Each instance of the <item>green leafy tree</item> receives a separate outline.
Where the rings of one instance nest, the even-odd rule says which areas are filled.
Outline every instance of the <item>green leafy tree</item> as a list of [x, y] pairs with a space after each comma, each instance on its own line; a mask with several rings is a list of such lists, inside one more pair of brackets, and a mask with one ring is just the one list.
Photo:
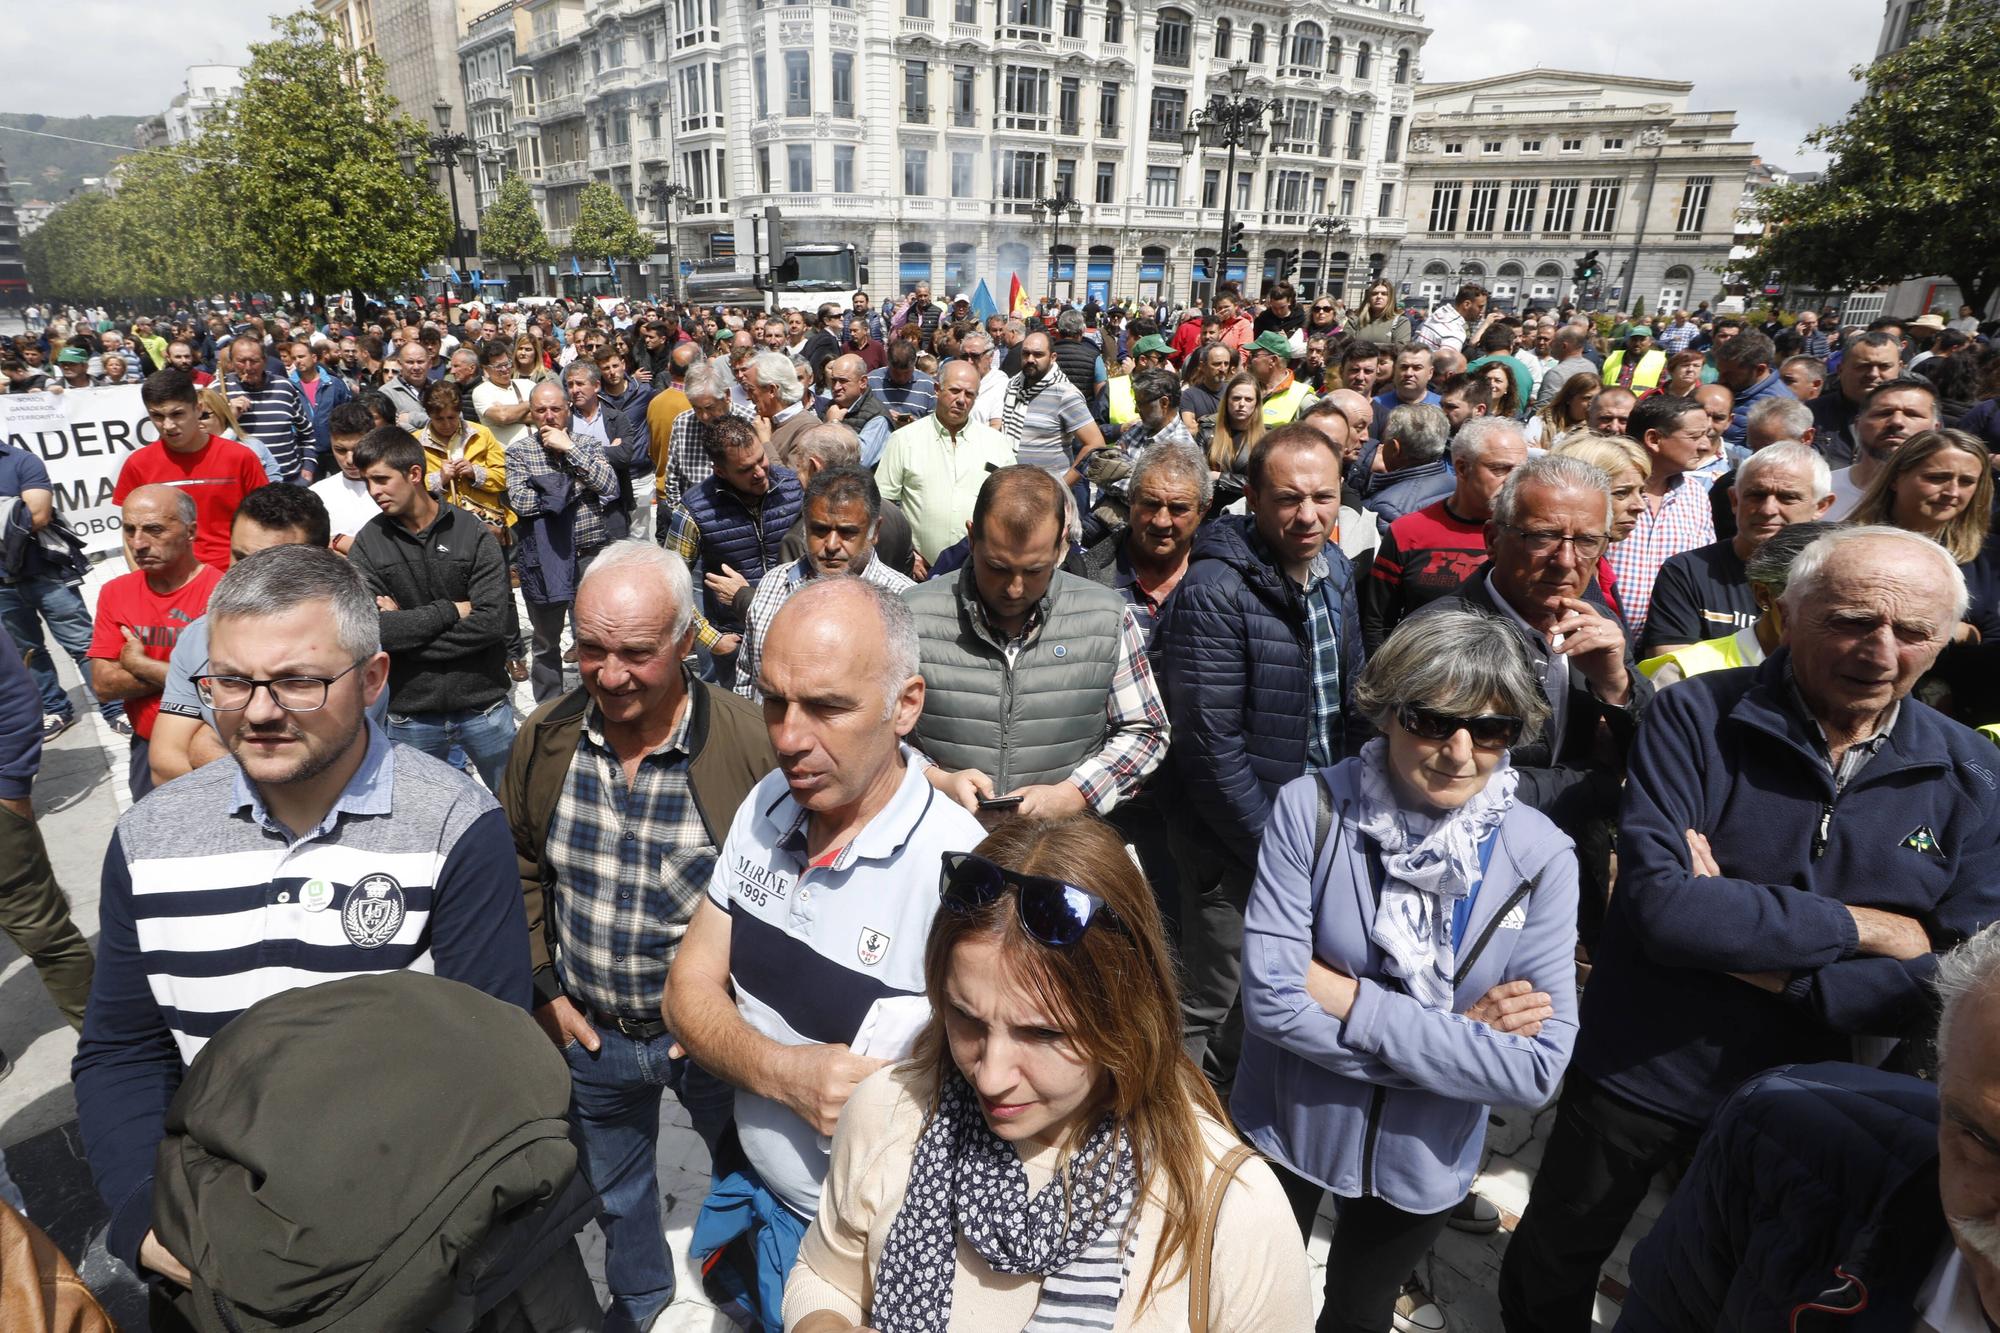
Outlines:
[[494, 199], [479, 218], [479, 243], [481, 252], [486, 258], [523, 266], [552, 262], [554, 254], [541, 221], [534, 207], [529, 186], [521, 176], [511, 175], [504, 179]]
[[24, 239], [23, 252], [31, 285], [39, 295], [60, 299], [99, 299], [119, 295], [118, 263], [115, 250], [116, 222], [112, 197], [92, 192], [73, 197], [52, 212], [40, 227]]
[[222, 202], [236, 241], [236, 272], [248, 284], [318, 291], [395, 288], [416, 277], [422, 265], [445, 251], [450, 230], [450, 207], [424, 174], [405, 171], [398, 153], [425, 134], [419, 122], [401, 114], [387, 90], [382, 62], [375, 54], [344, 51], [328, 18], [304, 11], [274, 19], [275, 40], [252, 45], [243, 87], [200, 141], [201, 157], [230, 163]]
[[652, 243], [615, 190], [605, 182], [593, 182], [583, 188], [578, 198], [578, 218], [571, 232], [571, 249], [578, 255], [632, 261], [645, 258], [652, 251]]
[[1974, 309], [1984, 309], [2000, 284], [2000, 245], [1995, 242], [1995, 219], [2000, 213], [2000, 66], [2000, 14], [1988, 6], [1954, 5], [1939, 31], [1855, 74], [1869, 86], [1842, 121], [1811, 134], [1806, 143], [1830, 153], [1830, 167], [1819, 181], [1775, 187], [1760, 196], [1759, 207], [1767, 232], [1743, 271], [1759, 276], [1773, 269], [1792, 281], [1826, 289], [1889, 283], [1932, 274], [1948, 275]]
[[113, 198], [112, 231], [119, 292], [136, 296], [189, 296], [227, 286], [238, 240], [228, 212], [229, 174], [225, 165], [204, 159], [195, 145], [185, 145], [126, 158], [122, 186]]
[[1644, 316], [1646, 309], [1645, 297], [1640, 296], [1635, 299], [1631, 308], [1631, 315], [1636, 319]]

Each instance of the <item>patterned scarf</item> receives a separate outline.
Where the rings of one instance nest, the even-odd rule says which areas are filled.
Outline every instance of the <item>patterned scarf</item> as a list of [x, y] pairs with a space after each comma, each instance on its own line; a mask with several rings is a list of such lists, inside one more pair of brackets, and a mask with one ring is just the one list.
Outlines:
[[1067, 1333], [1112, 1329], [1134, 1250], [1135, 1228], [1130, 1226], [1137, 1181], [1129, 1139], [1106, 1116], [1049, 1184], [1029, 1198], [1025, 1169], [1015, 1149], [991, 1131], [966, 1080], [953, 1071], [948, 1074], [937, 1111], [918, 1140], [905, 1200], [884, 1246], [868, 1325], [881, 1333], [945, 1333], [950, 1327], [957, 1238], [960, 1234], [998, 1272], [1043, 1276], [1039, 1304], [1022, 1333]]
[[1068, 381], [1059, 368], [1053, 365], [1040, 380], [1030, 386], [1025, 374], [1014, 377], [1008, 384], [1003, 401], [1003, 432], [1010, 440], [1019, 441], [1024, 433], [1026, 410], [1040, 395]]
[[1386, 768], [1387, 741], [1379, 737], [1364, 744], [1359, 757], [1360, 829], [1380, 847], [1386, 883], [1370, 930], [1371, 939], [1385, 952], [1385, 970], [1405, 983], [1409, 993], [1428, 1008], [1448, 1011], [1454, 999], [1455, 950], [1451, 934], [1454, 907], [1469, 893], [1480, 874], [1480, 847], [1512, 806], [1520, 775], [1504, 755], [1484, 787], [1459, 809], [1434, 815], [1411, 810], [1393, 791]]

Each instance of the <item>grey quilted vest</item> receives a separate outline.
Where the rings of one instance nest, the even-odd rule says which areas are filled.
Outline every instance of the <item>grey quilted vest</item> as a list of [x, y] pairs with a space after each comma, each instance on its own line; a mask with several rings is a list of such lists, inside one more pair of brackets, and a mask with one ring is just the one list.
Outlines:
[[1040, 627], [1031, 632], [1010, 666], [1001, 644], [979, 615], [973, 576], [969, 568], [912, 589], [906, 596], [915, 617], [926, 689], [925, 708], [911, 740], [945, 769], [976, 768], [988, 774], [1001, 795], [1021, 786], [1059, 782], [1102, 746], [1107, 730], [1107, 697], [1117, 665], [1124, 603], [1115, 591], [1058, 570], [1041, 605]]

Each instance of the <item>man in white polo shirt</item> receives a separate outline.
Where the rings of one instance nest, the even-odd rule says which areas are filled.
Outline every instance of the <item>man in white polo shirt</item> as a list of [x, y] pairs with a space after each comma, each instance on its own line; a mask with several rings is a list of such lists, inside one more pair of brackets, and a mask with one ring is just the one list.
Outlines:
[[973, 849], [985, 835], [977, 819], [931, 787], [903, 742], [924, 709], [915, 621], [902, 599], [857, 577], [815, 579], [795, 592], [770, 625], [756, 681], [779, 767], [755, 787], [734, 816], [706, 900], [697, 909], [670, 970], [662, 1016], [700, 1065], [736, 1086], [736, 1145], [724, 1139], [691, 1249], [695, 1264], [755, 1223], [762, 1223], [755, 1287], [780, 1292], [806, 1227], [816, 1214], [834, 1125], [855, 1085], [890, 1059], [901, 1057], [929, 1018], [922, 966], [942, 853]]

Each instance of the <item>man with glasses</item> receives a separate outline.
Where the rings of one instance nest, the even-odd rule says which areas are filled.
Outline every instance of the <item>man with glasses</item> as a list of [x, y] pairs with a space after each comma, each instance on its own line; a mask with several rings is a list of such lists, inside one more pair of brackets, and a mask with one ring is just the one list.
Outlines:
[[836, 357], [826, 365], [829, 394], [822, 418], [826, 422], [844, 425], [856, 433], [861, 443], [861, 464], [872, 469], [879, 460], [894, 425], [888, 409], [873, 392], [866, 363], [860, 358], [851, 354]]
[[1487, 562], [1453, 594], [1436, 600], [1414, 614], [1442, 606], [1464, 606], [1501, 616], [1516, 628], [1539, 670], [1553, 713], [1538, 739], [1513, 748], [1511, 763], [1520, 774], [1519, 799], [1548, 815], [1573, 836], [1589, 820], [1615, 816], [1624, 760], [1640, 717], [1652, 697], [1652, 686], [1638, 670], [1624, 633], [1603, 602], [1593, 579], [1597, 561], [1609, 545], [1610, 499], [1602, 472], [1576, 459], [1543, 454], [1515, 467], [1499, 490], [1486, 528]]
[[805, 1230], [816, 1214], [829, 1160], [825, 1144], [856, 1085], [891, 1059], [902, 1058], [932, 1015], [924, 995], [924, 942], [939, 902], [938, 877], [945, 854], [971, 851], [985, 835], [975, 816], [935, 794], [905, 742], [927, 701], [914, 614], [901, 598], [858, 577], [811, 579], [789, 598], [769, 625], [755, 680], [777, 765], [738, 807], [706, 890], [671, 965], [663, 1010], [688, 1053], [735, 1088], [736, 1136], [718, 1156], [700, 1230], [720, 1246], [759, 1220], [757, 1288], [780, 1291]]
[[191, 1060], [240, 1013], [273, 993], [349, 976], [413, 969], [461, 982], [524, 1008], [532, 995], [521, 894], [507, 823], [497, 804], [466, 776], [414, 750], [394, 745], [364, 714], [385, 688], [389, 665], [380, 648], [375, 603], [348, 561], [320, 547], [284, 545], [244, 559], [214, 590], [208, 670], [198, 682], [232, 762], [214, 762], [163, 788], [121, 817], [105, 858], [100, 903], [99, 961], [73, 1071], [85, 1150], [110, 1217], [107, 1245], [136, 1273], [189, 1286], [186, 1258], [167, 1251], [150, 1229], [155, 1162], [166, 1112]]
[[1009, 377], [998, 368], [997, 346], [992, 338], [983, 332], [976, 331], [966, 335], [960, 346], [961, 357], [980, 372], [980, 382], [973, 409], [973, 418], [999, 429], [1004, 419], [1004, 401]]

